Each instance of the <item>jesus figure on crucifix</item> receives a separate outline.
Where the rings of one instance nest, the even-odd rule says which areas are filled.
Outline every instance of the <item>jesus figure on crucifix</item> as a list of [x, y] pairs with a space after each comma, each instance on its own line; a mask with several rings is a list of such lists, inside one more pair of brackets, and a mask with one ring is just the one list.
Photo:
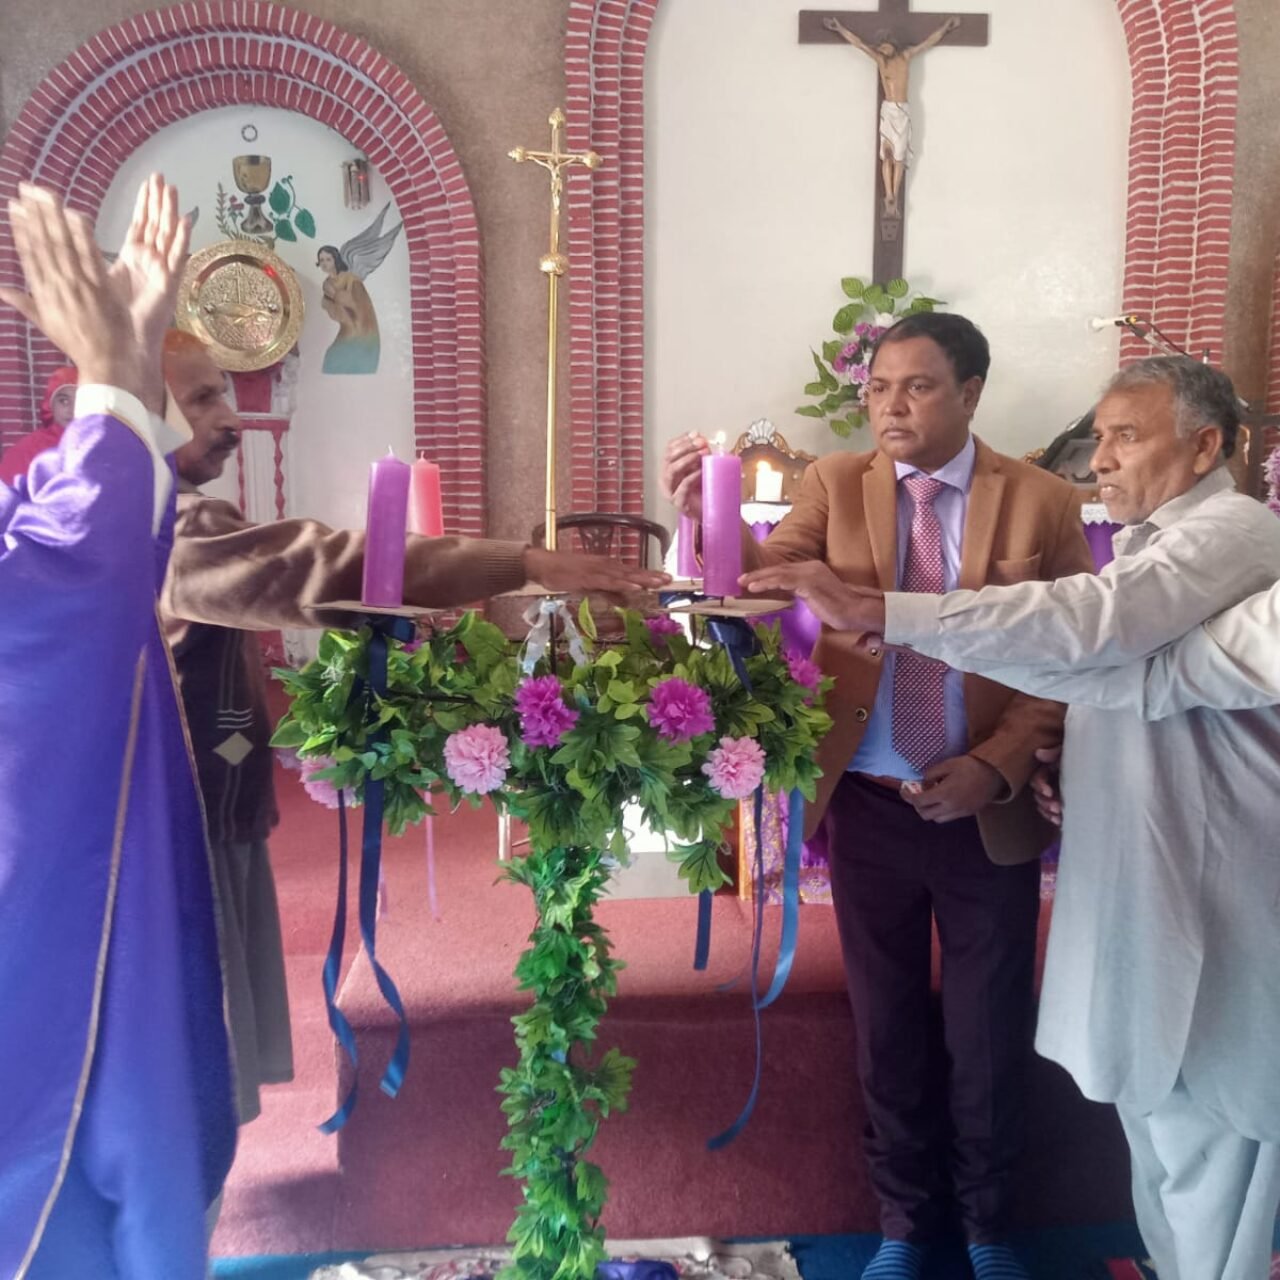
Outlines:
[[908, 96], [909, 64], [912, 58], [934, 46], [962, 23], [960, 17], [952, 16], [924, 40], [912, 46], [901, 48], [888, 36], [873, 46], [866, 43], [834, 17], [825, 18], [822, 25], [877, 62], [884, 97], [880, 113], [880, 150], [885, 198], [884, 214], [888, 217], [901, 217], [900, 196], [905, 173], [911, 154]]

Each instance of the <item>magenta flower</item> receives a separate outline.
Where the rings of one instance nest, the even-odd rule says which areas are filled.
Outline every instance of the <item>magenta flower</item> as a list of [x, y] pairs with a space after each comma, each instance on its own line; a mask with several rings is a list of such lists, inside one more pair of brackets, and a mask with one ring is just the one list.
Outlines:
[[832, 362], [833, 369], [838, 373], [850, 373], [865, 356], [861, 342], [855, 341], [846, 344]]
[[860, 338], [866, 338], [868, 334], [872, 332], [873, 326], [868, 322], [859, 322], [854, 327], [855, 334]]
[[1267, 504], [1272, 511], [1280, 516], [1280, 447], [1272, 449], [1264, 460], [1262, 469], [1264, 477], [1268, 483]]
[[312, 757], [300, 761], [300, 775], [303, 787], [312, 800], [330, 809], [337, 809], [339, 805], [338, 791], [331, 780], [315, 778], [314, 774], [334, 767], [335, 761], [327, 757]]
[[821, 669], [809, 659], [798, 654], [789, 654], [786, 659], [791, 678], [799, 684], [811, 690], [816, 690], [822, 677]]
[[502, 731], [493, 725], [475, 724], [450, 735], [444, 745], [444, 759], [446, 771], [455, 784], [465, 792], [483, 794], [496, 790], [503, 784], [510, 761], [507, 740]]
[[702, 766], [702, 771], [708, 778], [713, 789], [725, 798], [740, 799], [751, 795], [760, 784], [764, 774], [765, 758], [763, 749], [753, 739], [725, 737], [720, 738], [720, 745], [711, 751], [706, 762]]
[[651, 691], [648, 712], [649, 722], [660, 736], [670, 742], [685, 742], [701, 734], [713, 731], [715, 727], [708, 694], [702, 689], [676, 676], [659, 682]]
[[860, 383], [865, 383], [869, 378], [869, 366], [865, 363], [849, 364], [846, 371], [853, 380]]
[[644, 621], [652, 639], [655, 641], [664, 636], [682, 634], [681, 624], [668, 615], [660, 615], [655, 617], [646, 617]]
[[559, 679], [553, 675], [524, 679], [515, 696], [515, 706], [521, 717], [521, 736], [524, 743], [529, 747], [556, 746], [577, 721], [580, 713], [566, 705]]

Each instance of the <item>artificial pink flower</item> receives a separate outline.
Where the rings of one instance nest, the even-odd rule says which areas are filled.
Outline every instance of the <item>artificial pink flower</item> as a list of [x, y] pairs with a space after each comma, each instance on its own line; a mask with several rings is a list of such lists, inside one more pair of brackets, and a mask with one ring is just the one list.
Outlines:
[[561, 683], [555, 675], [525, 679], [517, 690], [514, 701], [521, 718], [521, 736], [524, 743], [530, 747], [557, 746], [579, 718], [579, 713], [565, 704]]
[[713, 789], [725, 798], [740, 799], [751, 795], [759, 786], [764, 774], [765, 758], [763, 749], [752, 738], [734, 738], [726, 736], [720, 739], [720, 745], [711, 751], [706, 762], [702, 766], [702, 771], [708, 778]]
[[678, 677], [671, 677], [660, 682], [651, 689], [648, 713], [649, 722], [658, 734], [667, 741], [678, 743], [688, 741], [697, 736], [714, 730], [714, 719], [711, 712], [710, 698], [706, 691]]
[[335, 761], [327, 757], [313, 757], [300, 760], [300, 775], [303, 787], [312, 800], [330, 809], [337, 809], [339, 805], [338, 790], [331, 780], [315, 778], [314, 774], [334, 767]]
[[656, 640], [664, 636], [682, 634], [682, 628], [680, 623], [668, 615], [661, 615], [654, 617], [646, 617], [644, 621], [652, 639]]
[[786, 660], [791, 678], [797, 683], [811, 690], [816, 690], [822, 677], [821, 669], [809, 659], [798, 654], [788, 654]]
[[446, 771], [455, 784], [465, 792], [483, 794], [496, 790], [504, 783], [510, 762], [507, 738], [501, 730], [492, 725], [476, 724], [450, 734], [444, 745], [444, 758]]
[[1272, 511], [1280, 516], [1280, 447], [1272, 449], [1264, 460], [1262, 469], [1264, 477], [1268, 483], [1267, 504]]

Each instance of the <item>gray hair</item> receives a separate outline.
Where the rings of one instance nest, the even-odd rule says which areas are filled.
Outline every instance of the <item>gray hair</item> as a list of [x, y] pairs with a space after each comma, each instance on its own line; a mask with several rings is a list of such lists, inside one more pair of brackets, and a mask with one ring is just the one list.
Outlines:
[[1240, 425], [1239, 402], [1232, 382], [1226, 374], [1188, 356], [1160, 356], [1144, 358], [1117, 373], [1107, 385], [1104, 394], [1128, 391], [1151, 385], [1168, 386], [1174, 398], [1176, 431], [1186, 438], [1205, 426], [1217, 426], [1222, 434], [1222, 458], [1228, 458], [1233, 454]]

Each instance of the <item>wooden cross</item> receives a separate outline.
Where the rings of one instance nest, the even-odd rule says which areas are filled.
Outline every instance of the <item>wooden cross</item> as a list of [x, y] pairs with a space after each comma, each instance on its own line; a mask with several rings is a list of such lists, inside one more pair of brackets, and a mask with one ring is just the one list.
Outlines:
[[[908, 64], [912, 58], [939, 43], [966, 46], [986, 46], [989, 41], [989, 17], [983, 14], [912, 13], [909, 0], [878, 0], [878, 9], [853, 13], [828, 10], [808, 10], [799, 12], [799, 42], [854, 44], [878, 63], [873, 281], [881, 283], [903, 275], [903, 212], [908, 118], [906, 111], [891, 106], [889, 118], [885, 120], [886, 82], [895, 88], [889, 99], [907, 107]], [[826, 24], [834, 18], [847, 34]], [[898, 141], [892, 140], [896, 128]]]

